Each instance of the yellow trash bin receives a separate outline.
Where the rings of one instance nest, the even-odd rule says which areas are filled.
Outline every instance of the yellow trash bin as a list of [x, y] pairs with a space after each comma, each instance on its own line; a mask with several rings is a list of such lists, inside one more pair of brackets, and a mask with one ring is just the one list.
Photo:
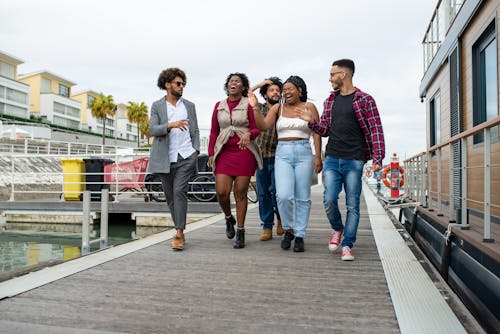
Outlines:
[[79, 159], [61, 159], [62, 166], [64, 179], [64, 199], [70, 201], [79, 201], [81, 197], [80, 196], [85, 189], [85, 164], [83, 160]]

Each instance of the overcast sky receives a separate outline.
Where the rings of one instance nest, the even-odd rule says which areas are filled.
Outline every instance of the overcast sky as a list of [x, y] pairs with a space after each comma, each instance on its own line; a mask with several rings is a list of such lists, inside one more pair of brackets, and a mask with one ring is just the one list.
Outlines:
[[252, 86], [268, 76], [280, 76], [283, 80], [292, 75], [299, 75], [305, 80], [310, 98], [321, 114], [323, 102], [332, 88], [328, 80], [331, 63], [339, 58], [352, 58], [356, 64], [354, 84], [375, 98], [380, 112], [386, 139], [386, 164], [392, 152], [397, 152], [404, 159], [425, 150], [425, 105], [420, 102], [418, 90], [423, 73], [422, 39], [438, 0], [345, 0], [232, 1], [220, 0], [145, 0], [141, 1], [69, 0], [2, 0], [0, 15], [0, 50], [25, 61], [19, 68], [20, 74], [46, 70], [76, 83], [73, 92], [89, 89], [113, 96], [116, 102], [144, 102], [149, 106], [164, 94], [155, 86], [158, 75], [164, 68], [176, 66], [186, 70], [188, 83], [183, 96], [196, 104], [200, 127], [208, 129], [214, 104], [225, 97], [223, 85], [228, 74], [234, 72], [246, 72]]

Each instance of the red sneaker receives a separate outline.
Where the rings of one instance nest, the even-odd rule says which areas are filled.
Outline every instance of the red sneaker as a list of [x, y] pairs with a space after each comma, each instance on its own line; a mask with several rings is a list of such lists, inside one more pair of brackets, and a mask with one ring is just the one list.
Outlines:
[[333, 251], [337, 250], [340, 244], [341, 239], [343, 231], [342, 230], [338, 231], [339, 230], [333, 230], [331, 237], [329, 241], [329, 246], [328, 244], [329, 251]]
[[351, 251], [350, 247], [346, 246], [344, 246], [343, 248], [342, 246], [341, 256], [341, 260], [346, 261], [352, 261], [354, 260], [354, 256]]

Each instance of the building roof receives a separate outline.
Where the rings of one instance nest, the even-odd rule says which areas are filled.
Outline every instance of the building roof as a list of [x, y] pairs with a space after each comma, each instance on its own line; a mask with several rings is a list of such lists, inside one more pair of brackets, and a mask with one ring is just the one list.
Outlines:
[[100, 93], [97, 92], [92, 90], [82, 90], [84, 91], [80, 91], [72, 94], [72, 96], [81, 95], [81, 94], [85, 94], [93, 96], [98, 96]]
[[0, 58], [3, 58], [11, 62], [16, 64], [17, 65], [24, 63], [24, 60], [20, 59], [8, 54], [9, 53], [4, 52], [0, 50]]
[[30, 77], [39, 75], [42, 76], [50, 78], [61, 82], [66, 84], [70, 86], [73, 86], [77, 84], [73, 82], [58, 75], [53, 73], [46, 70], [40, 70], [42, 71], [31, 72], [33, 73], [23, 74], [19, 75], [18, 79], [21, 80]]

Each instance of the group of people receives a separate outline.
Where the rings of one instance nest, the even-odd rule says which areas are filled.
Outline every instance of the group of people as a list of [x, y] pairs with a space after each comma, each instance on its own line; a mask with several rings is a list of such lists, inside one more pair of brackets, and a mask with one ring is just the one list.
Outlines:
[[[271, 77], [252, 87], [245, 73], [230, 73], [223, 86], [227, 97], [216, 103], [212, 116], [208, 153], [208, 164], [215, 176], [215, 189], [219, 204], [225, 215], [226, 237], [234, 240], [234, 248], [245, 248], [245, 222], [247, 210], [247, 193], [251, 177], [256, 175], [260, 217], [263, 229], [259, 240], [266, 241], [272, 239], [274, 222], [276, 216], [276, 234], [283, 235], [280, 248], [287, 250], [293, 246], [294, 252], [303, 252], [311, 205], [311, 184], [313, 172], [323, 172], [325, 212], [332, 229], [328, 244], [330, 252], [341, 248], [341, 260], [355, 260], [351, 249], [355, 243], [359, 219], [359, 208], [363, 167], [366, 161], [373, 160], [373, 171], [380, 170], [385, 153], [384, 137], [379, 114], [373, 98], [353, 85], [354, 61], [347, 59], [333, 61], [330, 72], [330, 80], [333, 90], [324, 103], [324, 110], [320, 117], [316, 106], [308, 100], [306, 83], [298, 76], [291, 76], [283, 82], [277, 77]], [[160, 176], [176, 231], [170, 247], [175, 250], [183, 250], [185, 241], [184, 232], [186, 224], [188, 181], [196, 171], [196, 159], [199, 152], [199, 131], [194, 104], [181, 96], [187, 80], [185, 73], [177, 68], [170, 68], [160, 73], [158, 87], [167, 91], [166, 96], [152, 104], [149, 133], [153, 136], [149, 171]], [[338, 198], [343, 186], [346, 194], [347, 215], [343, 224], [338, 205]], [[324, 163], [321, 154], [321, 137], [328, 137]], [[230, 195], [233, 191], [236, 207], [236, 217], [231, 213]], [[257, 88], [266, 102], [260, 104], [254, 92]], [[309, 142], [313, 138], [314, 154]]]

